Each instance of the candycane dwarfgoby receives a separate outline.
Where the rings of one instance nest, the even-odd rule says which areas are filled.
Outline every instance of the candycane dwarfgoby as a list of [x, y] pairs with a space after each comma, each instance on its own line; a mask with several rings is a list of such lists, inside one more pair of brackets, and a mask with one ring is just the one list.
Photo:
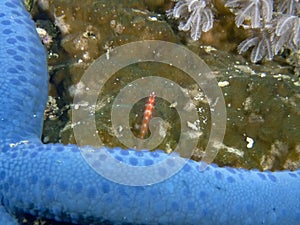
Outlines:
[[140, 138], [143, 139], [146, 134], [147, 134], [149, 125], [149, 122], [152, 116], [153, 111], [155, 107], [155, 101], [156, 96], [155, 92], [151, 92], [151, 93], [148, 99], [145, 109], [143, 117], [143, 121], [142, 122]]

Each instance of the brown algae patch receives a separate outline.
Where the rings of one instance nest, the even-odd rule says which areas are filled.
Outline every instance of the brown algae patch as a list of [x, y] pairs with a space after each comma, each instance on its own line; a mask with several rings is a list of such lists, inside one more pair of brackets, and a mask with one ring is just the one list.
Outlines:
[[[297, 76], [292, 72], [295, 68], [279, 61], [267, 62], [260, 64], [248, 64], [244, 58], [229, 52], [203, 46], [199, 42], [193, 43], [186, 41], [186, 46], [200, 56], [211, 68], [219, 81], [219, 85], [223, 92], [227, 108], [227, 127], [224, 141], [214, 162], [220, 165], [227, 165], [237, 167], [265, 169], [294, 169], [298, 167], [300, 155], [299, 147], [300, 127], [300, 94]], [[70, 108], [75, 107], [72, 103], [75, 87], [81, 86], [79, 81], [83, 73], [93, 60], [97, 58], [102, 54], [106, 54], [108, 59], [111, 51], [117, 46], [133, 41], [150, 39], [161, 40], [179, 43], [182, 38], [182, 33], [175, 34], [170, 23], [163, 14], [158, 13], [158, 8], [169, 6], [170, 2], [156, 1], [150, 6], [157, 12], [149, 12], [149, 5], [143, 1], [79, 1], [75, 3], [68, 1], [51, 1], [43, 10], [35, 11], [34, 15], [37, 19], [50, 21], [56, 29], [56, 33], [49, 51], [49, 60], [51, 80], [51, 94], [57, 101], [49, 104], [43, 136], [47, 142], [75, 143], [72, 131]], [[111, 127], [110, 112], [112, 103], [119, 90], [135, 79], [148, 76], [158, 75], [172, 80], [182, 86], [187, 92], [196, 106], [198, 111], [199, 121], [189, 121], [190, 130], [199, 132], [199, 140], [197, 148], [192, 158], [196, 160], [200, 160], [210, 134], [210, 113], [205, 95], [193, 81], [181, 71], [171, 66], [154, 63], [140, 63], [125, 68], [116, 73], [106, 84], [95, 106], [97, 108], [96, 119], [99, 135], [104, 143], [109, 146], [122, 146], [114, 135]], [[173, 107], [176, 102], [169, 103], [158, 97], [154, 114], [167, 122], [166, 130], [167, 136], [163, 143], [157, 147], [170, 152], [178, 142], [180, 126], [178, 115]], [[137, 137], [139, 132], [146, 98], [135, 104], [130, 115], [130, 128]], [[56, 111], [56, 105], [61, 109], [60, 113]], [[59, 124], [54, 126], [55, 121]]]

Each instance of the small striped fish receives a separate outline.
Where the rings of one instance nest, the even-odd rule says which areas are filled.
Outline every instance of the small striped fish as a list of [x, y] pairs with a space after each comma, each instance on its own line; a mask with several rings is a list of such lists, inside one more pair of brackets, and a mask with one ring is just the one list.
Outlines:
[[142, 124], [140, 138], [142, 138], [142, 140], [147, 133], [148, 131], [149, 122], [152, 116], [153, 111], [155, 106], [155, 100], [156, 96], [155, 92], [152, 92], [149, 97], [145, 108]]

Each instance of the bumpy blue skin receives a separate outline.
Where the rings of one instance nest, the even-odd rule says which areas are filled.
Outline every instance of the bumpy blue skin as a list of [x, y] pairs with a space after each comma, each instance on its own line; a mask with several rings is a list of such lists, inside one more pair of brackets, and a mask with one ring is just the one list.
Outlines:
[[[135, 224], [201, 224], [208, 225], [257, 224], [296, 225], [300, 224], [300, 171], [264, 172], [209, 166], [203, 171], [199, 171], [199, 163], [190, 160], [180, 172], [168, 179], [157, 184], [137, 187], [123, 185], [115, 183], [104, 178], [95, 172], [84, 160], [77, 146], [73, 145], [64, 146], [59, 144], [42, 144], [40, 140], [43, 120], [43, 113], [47, 96], [47, 79], [46, 54], [35, 31], [34, 24], [25, 10], [20, 0], [0, 0], [0, 66], [1, 70], [0, 78], [1, 82], [0, 133], [1, 137], [0, 146], [0, 224], [7, 225], [16, 224], [15, 216], [27, 213], [56, 220], [84, 224], [95, 224], [105, 221], [109, 221], [114, 224], [128, 223]], [[141, 153], [130, 150], [126, 153], [118, 148], [111, 150], [112, 155], [117, 156], [124, 161], [135, 162], [142, 165], [150, 161], [155, 162], [166, 155], [160, 151], [152, 153], [146, 151]], [[101, 155], [101, 149], [97, 154]]]

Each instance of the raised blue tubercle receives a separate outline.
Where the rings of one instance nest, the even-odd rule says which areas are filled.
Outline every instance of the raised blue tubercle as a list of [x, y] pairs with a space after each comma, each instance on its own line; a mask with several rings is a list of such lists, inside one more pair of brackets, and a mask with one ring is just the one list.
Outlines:
[[[247, 225], [270, 224], [279, 225], [300, 225], [300, 171], [263, 172], [230, 168], [221, 168], [211, 164], [204, 170], [200, 170], [200, 163], [190, 160], [178, 173], [162, 182], [145, 186], [126, 186], [109, 180], [96, 173], [87, 163], [76, 145], [44, 144], [40, 141], [43, 119], [43, 111], [46, 105], [48, 76], [47, 72], [46, 53], [36, 32], [34, 24], [24, 7], [21, 0], [1, 0], [0, 5], [0, 69], [1, 94], [0, 123], [0, 225], [18, 224], [16, 217], [26, 213], [41, 217], [78, 224], [98, 224], [108, 221], [113, 224], [160, 224]], [[135, 165], [148, 165], [168, 156], [160, 151], [153, 153], [147, 151], [137, 152], [133, 150], [124, 151], [118, 148], [110, 149], [95, 149], [93, 156], [98, 157], [101, 164], [103, 151], [109, 151], [114, 157]]]

